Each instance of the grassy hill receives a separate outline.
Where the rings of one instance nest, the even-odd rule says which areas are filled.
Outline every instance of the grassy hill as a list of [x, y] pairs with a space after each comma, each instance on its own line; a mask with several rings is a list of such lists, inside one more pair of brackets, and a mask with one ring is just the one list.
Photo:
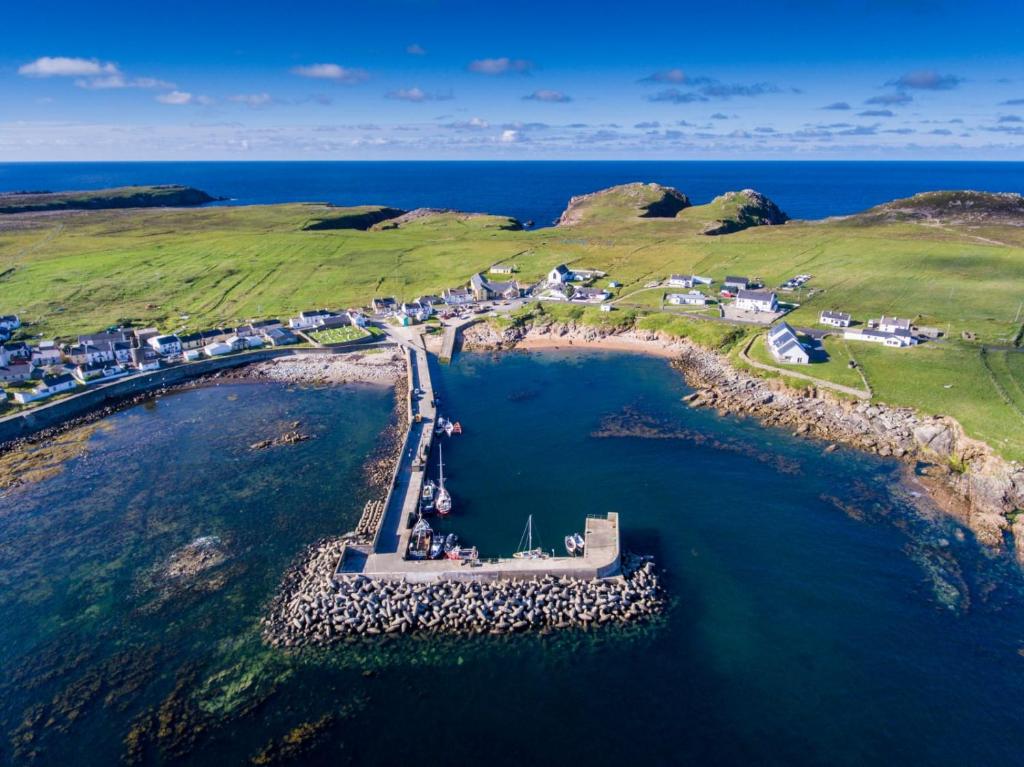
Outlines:
[[200, 190], [177, 185], [123, 187], [91, 191], [51, 192], [16, 192], [0, 193], [0, 214], [70, 210], [90, 210], [128, 208], [197, 206], [217, 199]]
[[[128, 320], [173, 329], [228, 323], [255, 316], [284, 315], [309, 307], [361, 305], [380, 293], [405, 298], [458, 285], [498, 261], [516, 263], [520, 281], [538, 280], [556, 263], [603, 269], [622, 284], [623, 307], [645, 282], [674, 273], [702, 273], [720, 280], [729, 273], [757, 277], [772, 287], [801, 272], [815, 276], [802, 292], [786, 295], [801, 306], [788, 318], [795, 325], [815, 325], [819, 310], [838, 307], [861, 321], [884, 313], [910, 317], [948, 332], [948, 340], [902, 351], [848, 344], [880, 400], [951, 415], [1009, 457], [1024, 458], [1023, 367], [1016, 351], [982, 358], [981, 346], [1012, 348], [1021, 331], [1024, 275], [1024, 229], [1005, 215], [981, 216], [976, 200], [969, 219], [946, 225], [932, 217], [878, 216], [758, 226], [714, 237], [703, 234], [708, 222], [721, 220], [735, 198], [719, 199], [707, 206], [681, 206], [668, 217], [647, 215], [649, 204], [667, 199], [663, 188], [642, 188], [586, 197], [573, 224], [530, 231], [518, 230], [507, 217], [429, 211], [401, 219], [365, 207], [351, 210], [308, 204], [168, 210], [95, 211], [66, 216], [0, 216], [0, 313], [17, 312], [34, 324], [27, 332], [66, 336]], [[641, 317], [640, 322], [717, 339], [700, 320]], [[843, 382], [849, 374], [838, 361], [806, 371]], [[316, 228], [318, 223], [353, 216], [360, 228]], [[962, 330], [977, 334], [977, 342], [960, 341]]]

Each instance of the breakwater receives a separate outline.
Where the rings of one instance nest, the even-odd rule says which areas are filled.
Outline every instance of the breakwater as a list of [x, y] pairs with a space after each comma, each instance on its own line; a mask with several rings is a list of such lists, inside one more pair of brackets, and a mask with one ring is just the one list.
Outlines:
[[488, 582], [446, 580], [418, 583], [373, 579], [362, 576], [335, 575], [335, 567], [347, 544], [345, 539], [324, 540], [310, 547], [299, 563], [290, 570], [264, 624], [264, 638], [275, 647], [297, 647], [327, 644], [353, 637], [419, 633], [476, 635], [585, 628], [650, 619], [663, 611], [666, 602], [654, 563], [646, 558], [629, 558], [618, 578], [594, 579], [549, 576]]

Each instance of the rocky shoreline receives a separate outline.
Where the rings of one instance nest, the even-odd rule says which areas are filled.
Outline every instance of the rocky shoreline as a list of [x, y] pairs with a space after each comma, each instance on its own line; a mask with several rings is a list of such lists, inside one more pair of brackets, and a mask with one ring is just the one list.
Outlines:
[[592, 580], [551, 577], [493, 582], [444, 580], [420, 584], [370, 579], [363, 576], [333, 576], [347, 539], [341, 538], [315, 542], [288, 572], [263, 624], [264, 639], [273, 646], [287, 648], [325, 645], [352, 638], [415, 633], [470, 635], [495, 635], [528, 631], [548, 632], [573, 628], [582, 629], [611, 624], [649, 620], [664, 611], [665, 600], [653, 561], [635, 558], [626, 563], [622, 577]]
[[406, 369], [402, 354], [397, 351], [387, 350], [368, 354], [354, 352], [343, 354], [304, 355], [272, 358], [222, 372], [220, 378], [240, 380], [277, 382], [318, 385], [338, 385], [356, 383], [395, 385], [405, 375]]
[[900, 459], [961, 502], [943, 505], [974, 532], [981, 544], [1002, 550], [1006, 533], [1012, 534], [1017, 560], [1024, 566], [1024, 515], [1016, 515], [1024, 506], [1024, 467], [996, 456], [988, 446], [965, 435], [959, 423], [950, 417], [921, 415], [909, 408], [899, 408], [873, 403], [847, 401], [812, 387], [796, 391], [777, 379], [762, 379], [733, 368], [725, 356], [684, 340], [638, 330], [614, 331], [571, 324], [553, 323], [500, 329], [484, 323], [464, 329], [463, 348], [484, 350], [528, 348], [532, 341], [547, 347], [560, 340], [567, 345], [624, 348], [653, 351], [673, 358], [673, 364], [695, 390], [686, 400], [694, 407], [712, 407], [721, 412], [751, 415], [766, 425], [790, 428], [797, 434]]

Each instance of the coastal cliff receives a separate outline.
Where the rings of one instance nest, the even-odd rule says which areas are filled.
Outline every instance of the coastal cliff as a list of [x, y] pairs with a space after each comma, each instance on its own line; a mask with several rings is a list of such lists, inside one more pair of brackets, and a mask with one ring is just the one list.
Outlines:
[[958, 422], [948, 416], [920, 414], [911, 409], [843, 400], [815, 388], [795, 390], [777, 379], [762, 379], [733, 368], [724, 355], [679, 338], [633, 329], [617, 331], [562, 323], [528, 324], [501, 329], [489, 324], [477, 325], [464, 330], [464, 349], [505, 349], [557, 342], [579, 346], [608, 346], [653, 351], [670, 357], [695, 391], [686, 398], [692, 407], [712, 407], [721, 412], [752, 415], [765, 425], [790, 428], [798, 435], [821, 439], [904, 461], [939, 488], [949, 491], [958, 502], [951, 510], [986, 546], [1001, 549], [1007, 532], [1013, 535], [1018, 562], [1024, 566], [1024, 522], [1017, 513], [1024, 505], [1024, 467], [996, 456], [988, 446], [967, 436]]
[[557, 226], [572, 226], [592, 220], [599, 220], [610, 217], [621, 218], [673, 218], [682, 210], [691, 206], [690, 198], [676, 189], [658, 184], [634, 182], [572, 197], [557, 222]]
[[46, 192], [20, 192], [0, 193], [0, 214], [8, 214], [76, 210], [97, 210], [131, 208], [170, 207], [192, 207], [219, 200], [203, 191], [191, 187], [176, 185], [157, 185], [114, 188], [92, 191]]

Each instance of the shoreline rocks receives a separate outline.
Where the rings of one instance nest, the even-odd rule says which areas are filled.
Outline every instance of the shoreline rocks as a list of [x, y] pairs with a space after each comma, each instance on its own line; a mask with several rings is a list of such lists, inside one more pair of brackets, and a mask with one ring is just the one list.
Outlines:
[[652, 619], [664, 610], [665, 599], [653, 561], [633, 557], [625, 563], [621, 577], [587, 580], [549, 576], [519, 580], [484, 581], [445, 580], [423, 583], [371, 579], [361, 575], [334, 577], [347, 538], [323, 540], [309, 547], [299, 562], [290, 569], [264, 623], [264, 639], [274, 647], [291, 648], [326, 645], [352, 638], [415, 633], [469, 635], [494, 635], [532, 631], [548, 632], [573, 628], [580, 629]]
[[400, 352], [390, 350], [368, 354], [359, 353], [311, 355], [280, 357], [257, 362], [221, 373], [221, 378], [255, 381], [270, 381], [300, 384], [335, 385], [355, 383], [394, 385], [405, 375], [405, 365]]
[[509, 350], [536, 340], [548, 344], [556, 340], [581, 344], [630, 346], [638, 351], [646, 349], [673, 357], [673, 365], [696, 391], [684, 398], [693, 407], [711, 407], [722, 413], [750, 415], [766, 425], [786, 428], [798, 435], [844, 445], [905, 462], [960, 500], [960, 510], [943, 505], [974, 532], [980, 543], [1001, 551], [1007, 531], [1013, 535], [1018, 562], [1024, 565], [1024, 516], [1015, 513], [1024, 507], [1024, 467], [997, 456], [986, 444], [968, 437], [959, 423], [949, 416], [917, 414], [912, 408], [893, 407], [872, 402], [849, 402], [812, 387], [796, 391], [777, 379], [763, 379], [735, 369], [725, 356], [685, 340], [636, 329], [620, 331], [558, 323], [543, 325], [526, 324], [501, 330], [481, 324], [464, 329], [464, 349]]

